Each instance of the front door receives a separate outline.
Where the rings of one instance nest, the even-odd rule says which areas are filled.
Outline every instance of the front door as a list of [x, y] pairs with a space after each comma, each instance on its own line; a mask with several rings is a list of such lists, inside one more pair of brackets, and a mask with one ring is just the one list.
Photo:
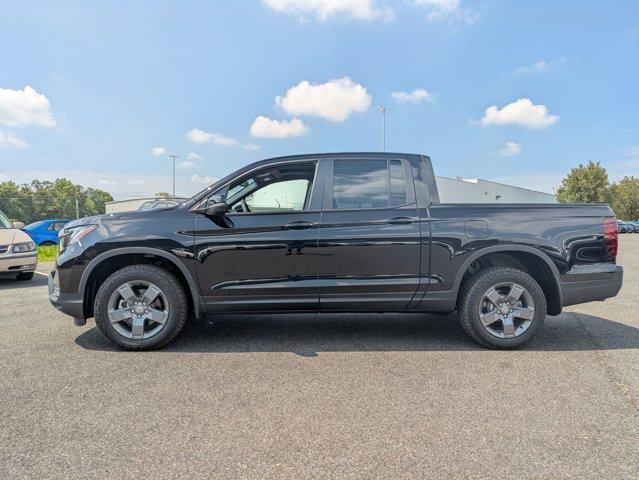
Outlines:
[[419, 286], [420, 268], [420, 225], [411, 168], [407, 161], [400, 159], [376, 158], [327, 160], [327, 173], [324, 191], [323, 210], [319, 233], [319, 251], [320, 265], [319, 275], [320, 309], [325, 310], [356, 311], [366, 310], [373, 311], [401, 310], [407, 307]]
[[211, 217], [197, 215], [195, 227], [195, 254], [198, 267], [198, 280], [209, 311], [232, 310], [245, 311], [286, 309], [291, 310], [316, 310], [319, 306], [317, 283], [317, 246], [322, 190], [321, 176], [318, 172], [318, 161], [276, 163], [246, 174], [223, 187], [213, 196], [225, 198], [230, 210], [225, 216]]

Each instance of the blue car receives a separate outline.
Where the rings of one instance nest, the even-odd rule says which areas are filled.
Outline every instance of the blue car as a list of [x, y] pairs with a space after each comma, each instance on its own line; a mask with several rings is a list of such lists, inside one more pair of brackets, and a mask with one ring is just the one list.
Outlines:
[[58, 233], [69, 220], [63, 219], [53, 219], [49, 220], [43, 220], [28, 225], [22, 229], [24, 231], [29, 235], [38, 246], [55, 245], [58, 243]]
[[617, 220], [617, 229], [618, 233], [626, 233], [628, 232], [628, 228], [624, 221], [620, 221], [622, 220]]

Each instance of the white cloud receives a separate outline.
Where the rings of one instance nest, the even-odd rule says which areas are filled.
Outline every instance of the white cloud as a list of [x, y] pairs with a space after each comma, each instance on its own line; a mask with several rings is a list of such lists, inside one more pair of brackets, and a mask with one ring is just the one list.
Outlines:
[[23, 90], [17, 90], [7, 89], [0, 87], [0, 124], [11, 126], [19, 126], [36, 125], [46, 127], [54, 127], [56, 123], [50, 110], [50, 104], [48, 99], [30, 86], [26, 85]]
[[433, 95], [425, 89], [416, 89], [412, 92], [397, 91], [391, 93], [391, 98], [395, 100], [398, 103], [413, 103], [426, 102], [432, 100]]
[[300, 119], [294, 118], [290, 121], [271, 119], [264, 116], [258, 116], [254, 121], [250, 128], [250, 133], [253, 137], [262, 138], [282, 138], [302, 136], [308, 134], [310, 130]]
[[545, 61], [541, 60], [526, 66], [521, 66], [516, 69], [515, 72], [518, 75], [522, 75], [535, 73], [545, 71], [549, 69], [549, 64]]
[[6, 133], [0, 131], [0, 147], [9, 146], [17, 149], [21, 149], [25, 148], [29, 146], [27, 143], [8, 132]]
[[390, 19], [393, 14], [392, 8], [380, 6], [376, 0], [262, 0], [265, 5], [275, 11], [296, 17], [300, 21], [307, 21], [313, 18], [318, 21], [323, 22], [334, 17], [341, 17], [349, 19], [362, 20], [366, 21], [381, 18]]
[[508, 157], [520, 154], [522, 150], [521, 145], [514, 142], [506, 142], [504, 147], [499, 150], [499, 154], [503, 157]]
[[618, 152], [621, 159], [607, 166], [609, 177], [612, 181], [617, 181], [621, 179], [625, 176], [639, 176], [639, 145], [631, 145], [618, 149]]
[[334, 79], [322, 84], [312, 84], [307, 81], [303, 81], [289, 89], [283, 97], [277, 96], [274, 101], [288, 114], [293, 115], [318, 116], [334, 122], [341, 122], [354, 112], [366, 112], [371, 107], [371, 97], [363, 86], [353, 82], [348, 76], [338, 79]]
[[190, 177], [190, 181], [197, 184], [208, 185], [209, 185], [217, 181], [217, 178], [210, 176], [202, 176], [195, 174], [194, 174]]
[[197, 167], [199, 165], [195, 162], [190, 160], [186, 160], [179, 162], [176, 166], [177, 169], [184, 170], [189, 170]]
[[255, 144], [244, 144], [242, 148], [246, 150], [253, 150], [251, 151], [259, 150], [260, 148], [260, 146]]
[[545, 105], [534, 105], [530, 99], [526, 98], [521, 98], [501, 108], [494, 106], [490, 106], [485, 110], [484, 115], [480, 121], [481, 125], [505, 125], [516, 124], [531, 129], [539, 129], [547, 127], [554, 124], [559, 120], [559, 116], [549, 114], [548, 109]]
[[181, 170], [187, 170], [196, 168], [201, 166], [199, 162], [205, 158], [193, 152], [186, 155], [186, 159], [182, 161], [177, 164], [177, 168]]
[[462, 7], [461, 0], [414, 0], [414, 4], [425, 8], [427, 12], [426, 19], [431, 22], [438, 21], [447, 21], [452, 23], [457, 22], [469, 25], [477, 21], [479, 17], [479, 13], [467, 7]]
[[132, 180], [128, 182], [131, 185], [143, 185], [146, 183], [142, 180]]
[[98, 184], [106, 186], [111, 186], [115, 185], [115, 182], [110, 180], [103, 179], [99, 179], [98, 182]]
[[210, 143], [222, 146], [233, 146], [237, 144], [236, 140], [225, 136], [221, 134], [217, 133], [206, 132], [200, 129], [194, 128], [186, 134], [187, 138], [191, 141], [198, 144]]
[[186, 157], [187, 160], [194, 161], [198, 161], [203, 160], [203, 157], [193, 152], [190, 152]]
[[627, 146], [620, 149], [621, 156], [627, 159], [638, 160], [639, 160], [639, 145], [629, 145], [631, 146]]
[[[301, 22], [307, 22], [313, 20], [324, 22], [335, 18], [368, 21], [379, 19], [390, 20], [394, 15], [394, 9], [387, 5], [388, 1], [382, 0], [262, 0], [263, 4], [274, 11], [292, 16]], [[426, 10], [426, 19], [431, 22], [440, 21], [470, 25], [479, 19], [479, 13], [471, 8], [462, 6], [462, 0], [408, 0], [411, 4]]]
[[163, 147], [155, 147], [151, 149], [151, 151], [152, 155], [157, 156], [167, 155], [167, 150]]

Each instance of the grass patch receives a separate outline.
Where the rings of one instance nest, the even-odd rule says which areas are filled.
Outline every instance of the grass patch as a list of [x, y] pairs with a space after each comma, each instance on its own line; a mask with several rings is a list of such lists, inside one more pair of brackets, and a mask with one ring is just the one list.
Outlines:
[[50, 262], [55, 260], [57, 256], [59, 249], [58, 245], [50, 245], [48, 246], [38, 246], [37, 249], [38, 257], [38, 261], [46, 262]]

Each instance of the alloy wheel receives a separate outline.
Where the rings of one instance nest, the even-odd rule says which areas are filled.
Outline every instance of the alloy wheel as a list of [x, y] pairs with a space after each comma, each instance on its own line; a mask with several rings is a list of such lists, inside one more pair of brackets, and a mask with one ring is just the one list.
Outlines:
[[169, 306], [166, 296], [159, 287], [149, 282], [140, 280], [126, 282], [117, 288], [110, 296], [107, 311], [109, 320], [114, 329], [121, 335], [130, 339], [146, 339], [157, 335], [163, 328], [169, 316]]
[[479, 314], [482, 326], [490, 334], [500, 338], [512, 338], [522, 335], [531, 326], [535, 313], [535, 307], [531, 294], [522, 286], [513, 282], [502, 282], [489, 288], [482, 297], [479, 308]]

